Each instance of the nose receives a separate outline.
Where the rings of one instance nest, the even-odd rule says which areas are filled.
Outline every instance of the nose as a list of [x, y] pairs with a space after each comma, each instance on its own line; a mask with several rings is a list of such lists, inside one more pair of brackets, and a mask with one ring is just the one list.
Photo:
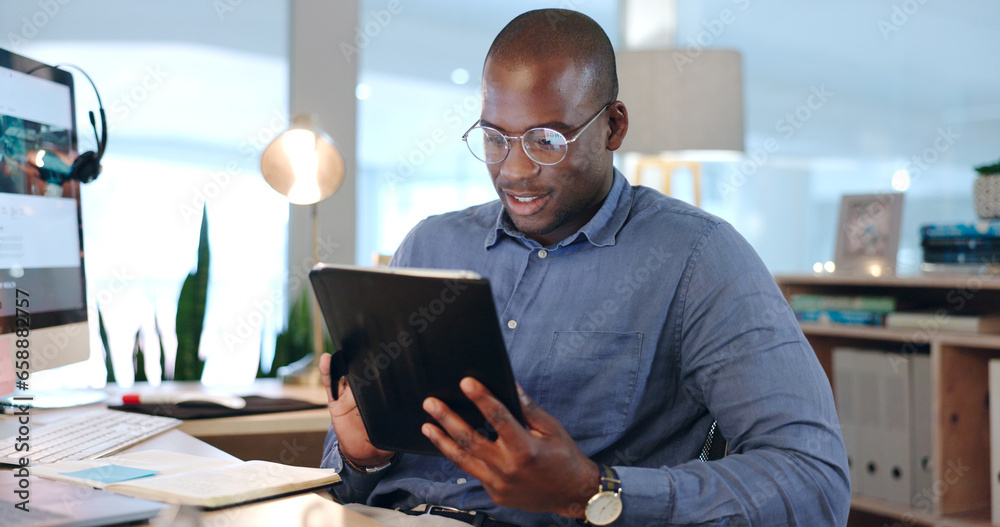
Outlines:
[[521, 180], [535, 176], [540, 169], [539, 165], [527, 156], [520, 138], [510, 143], [510, 148], [507, 157], [501, 162], [500, 173], [506, 180], [515, 181]]

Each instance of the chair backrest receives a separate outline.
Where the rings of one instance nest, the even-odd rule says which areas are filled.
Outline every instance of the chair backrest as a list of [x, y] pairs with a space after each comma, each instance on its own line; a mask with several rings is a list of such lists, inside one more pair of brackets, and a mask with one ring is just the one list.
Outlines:
[[728, 454], [728, 444], [718, 427], [717, 422], [713, 421], [711, 426], [701, 453], [698, 458], [700, 461], [710, 461], [723, 458]]

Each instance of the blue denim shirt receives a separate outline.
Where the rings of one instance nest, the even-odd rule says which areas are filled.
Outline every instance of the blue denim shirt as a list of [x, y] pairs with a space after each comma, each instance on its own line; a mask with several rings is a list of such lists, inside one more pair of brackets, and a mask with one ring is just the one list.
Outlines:
[[[473, 270], [489, 278], [515, 377], [529, 395], [563, 424], [585, 454], [597, 462], [615, 467], [622, 481], [623, 514], [614, 525], [845, 525], [850, 502], [847, 462], [829, 382], [768, 270], [745, 240], [729, 224], [697, 208], [644, 187], [630, 185], [616, 169], [612, 189], [596, 216], [573, 236], [545, 249], [516, 230], [498, 201], [425, 219], [411, 231], [394, 257], [393, 265]], [[442, 458], [403, 454], [392, 468], [370, 475], [343, 468], [332, 429], [326, 440], [323, 466], [340, 469], [343, 482], [330, 489], [343, 501], [393, 508], [408, 508], [424, 503], [484, 511], [499, 519], [525, 526], [574, 525], [575, 521], [552, 514], [531, 513], [495, 506], [478, 481]], [[729, 456], [709, 463], [696, 460], [714, 419], [729, 442]]]

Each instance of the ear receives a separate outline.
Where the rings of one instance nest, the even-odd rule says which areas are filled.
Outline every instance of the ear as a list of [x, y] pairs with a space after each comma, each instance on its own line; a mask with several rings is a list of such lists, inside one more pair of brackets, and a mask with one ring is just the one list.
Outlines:
[[611, 132], [608, 138], [607, 145], [608, 150], [614, 151], [620, 148], [628, 130], [628, 113], [624, 104], [620, 101], [615, 101], [607, 110], [610, 117], [610, 126]]

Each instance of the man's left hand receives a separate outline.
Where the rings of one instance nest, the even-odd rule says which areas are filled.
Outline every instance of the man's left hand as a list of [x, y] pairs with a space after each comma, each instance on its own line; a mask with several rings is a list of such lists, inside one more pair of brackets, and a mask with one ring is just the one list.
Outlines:
[[600, 471], [596, 463], [587, 458], [558, 421], [539, 407], [517, 386], [527, 429], [477, 380], [466, 377], [459, 385], [467, 397], [475, 404], [498, 434], [496, 441], [491, 441], [479, 433], [441, 401], [435, 398], [427, 398], [422, 406], [439, 425], [425, 424], [421, 430], [456, 466], [479, 480], [496, 504], [532, 512], [553, 512], [573, 518], [583, 518], [585, 504], [598, 490]]

